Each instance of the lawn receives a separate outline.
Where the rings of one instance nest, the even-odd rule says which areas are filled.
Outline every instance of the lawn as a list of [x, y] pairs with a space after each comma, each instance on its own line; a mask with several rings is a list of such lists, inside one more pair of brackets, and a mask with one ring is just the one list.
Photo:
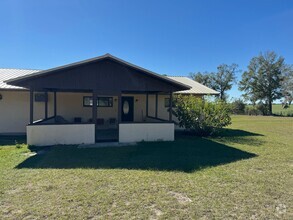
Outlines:
[[291, 105], [288, 107], [290, 108], [284, 109], [281, 104], [273, 104], [273, 109], [272, 107], [273, 113], [274, 114], [284, 116], [290, 115], [288, 116], [293, 116], [293, 106]]
[[216, 219], [293, 219], [293, 118], [279, 117], [245, 116], [234, 116], [232, 125], [221, 133], [221, 137], [215, 138], [201, 138], [179, 135], [175, 142], [155, 143], [141, 143], [135, 146], [108, 148], [83, 148], [58, 146], [49, 148], [34, 148], [23, 145], [24, 139], [12, 137], [0, 137], [0, 219], [42, 219], [46, 218], [77, 219]]

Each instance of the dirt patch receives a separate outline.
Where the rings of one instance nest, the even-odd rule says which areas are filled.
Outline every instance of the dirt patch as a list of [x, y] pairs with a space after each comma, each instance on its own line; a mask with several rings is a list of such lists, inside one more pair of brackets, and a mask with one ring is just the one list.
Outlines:
[[173, 192], [169, 192], [170, 195], [177, 199], [177, 201], [181, 204], [185, 205], [192, 202], [192, 200], [188, 197], [187, 196], [182, 194], [183, 193]]
[[153, 205], [150, 207], [153, 213], [151, 218], [149, 219], [154, 220], [156, 220], [157, 219], [164, 214], [160, 209], [159, 209], [155, 207], [157, 206]]

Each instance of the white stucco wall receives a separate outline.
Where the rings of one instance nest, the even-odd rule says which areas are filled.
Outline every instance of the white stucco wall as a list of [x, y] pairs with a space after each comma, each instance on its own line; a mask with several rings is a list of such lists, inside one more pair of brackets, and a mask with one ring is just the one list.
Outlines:
[[[29, 110], [30, 106], [29, 101], [29, 91], [0, 91], [0, 93], [2, 96], [2, 100], [0, 100], [0, 134], [25, 134], [26, 130], [26, 126], [29, 122]], [[83, 122], [88, 122], [92, 115], [92, 107], [83, 107], [83, 97], [93, 95], [90, 93], [62, 93], [57, 92], [57, 115], [60, 115], [70, 122], [73, 122], [74, 117], [81, 117]], [[110, 118], [117, 118], [118, 104], [117, 97], [111, 96], [113, 99], [113, 107], [98, 107], [97, 112], [98, 118], [104, 118], [106, 122]], [[34, 121], [45, 118], [45, 106], [44, 102], [34, 102]], [[48, 117], [53, 116], [54, 107], [53, 102], [53, 93], [48, 93]], [[101, 96], [108, 96], [106, 95], [98, 95]]]
[[[74, 117], [80, 117], [82, 118], [82, 122], [88, 122], [92, 117], [92, 107], [84, 107], [83, 104], [83, 97], [86, 96], [92, 96], [92, 94], [90, 93], [57, 93], [57, 115], [60, 115], [70, 122], [73, 122]], [[100, 94], [97, 96], [104, 97], [113, 97], [113, 107], [98, 107], [97, 110], [97, 117], [100, 118], [105, 118], [103, 119], [107, 120], [110, 118], [117, 118], [118, 106], [117, 96], [112, 96]]]
[[70, 125], [37, 125], [27, 126], [27, 144], [31, 145], [40, 146], [58, 145], [59, 144], [63, 145], [82, 144], [91, 144], [95, 143], [95, 128], [94, 124], [74, 124]]
[[[0, 93], [2, 96], [2, 100], [0, 100], [0, 134], [21, 133], [25, 134], [26, 130], [26, 126], [29, 122], [29, 92], [25, 91], [0, 91]], [[34, 102], [34, 120], [36, 120], [44, 118], [44, 103], [38, 102]], [[51, 110], [49, 107], [49, 113], [51, 114]]]
[[174, 124], [172, 123], [136, 123], [138, 124], [132, 123], [129, 123], [125, 124], [119, 124], [119, 142], [122, 143], [134, 142], [147, 141], [174, 141]]

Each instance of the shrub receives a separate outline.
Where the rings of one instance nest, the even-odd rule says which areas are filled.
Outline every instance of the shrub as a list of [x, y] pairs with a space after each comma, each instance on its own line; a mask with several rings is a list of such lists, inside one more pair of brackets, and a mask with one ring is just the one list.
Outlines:
[[262, 115], [270, 115], [269, 106], [266, 104], [262, 102], [259, 102], [256, 107], [259, 112], [261, 112]]
[[20, 145], [15, 139], [15, 144], [16, 148], [20, 149], [21, 148], [23, 147], [21, 143]]
[[256, 105], [251, 105], [253, 106], [246, 106], [245, 109], [245, 114], [250, 115], [255, 115], [255, 116], [263, 114], [258, 110], [258, 109]]
[[212, 135], [218, 132], [220, 128], [222, 128], [230, 124], [231, 124], [231, 120], [230, 113], [231, 115], [231, 110], [230, 106], [226, 103], [222, 101], [218, 100], [214, 102], [209, 101], [205, 101], [200, 98], [197, 98], [193, 96], [183, 96], [179, 95], [174, 102], [176, 107], [174, 109], [174, 115], [178, 118], [180, 127], [183, 127], [192, 133], [198, 135], [203, 136]]
[[231, 107], [233, 114], [244, 114], [245, 112], [245, 108], [246, 106], [242, 99], [237, 99], [233, 101], [231, 105]]

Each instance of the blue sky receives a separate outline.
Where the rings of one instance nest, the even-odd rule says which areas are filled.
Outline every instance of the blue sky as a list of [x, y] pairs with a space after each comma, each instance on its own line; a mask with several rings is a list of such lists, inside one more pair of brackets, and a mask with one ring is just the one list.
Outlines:
[[[257, 55], [262, 51], [273, 50], [286, 58], [286, 62], [293, 64], [293, 1], [277, 0], [250, 0], [195, 1], [149, 0], [145, 1], [135, 0], [110, 0], [104, 1], [92, 0], [82, 1], [72, 0], [68, 1], [8, 0], [0, 0], [0, 67], [44, 69], [109, 53], [158, 73], [172, 75], [187, 75], [191, 72], [204, 71], [214, 71], [219, 64], [224, 63], [230, 64], [235, 63], [239, 64], [241, 70], [245, 70], [251, 58]], [[235, 86], [229, 93], [231, 97], [238, 97], [240, 93]]]

